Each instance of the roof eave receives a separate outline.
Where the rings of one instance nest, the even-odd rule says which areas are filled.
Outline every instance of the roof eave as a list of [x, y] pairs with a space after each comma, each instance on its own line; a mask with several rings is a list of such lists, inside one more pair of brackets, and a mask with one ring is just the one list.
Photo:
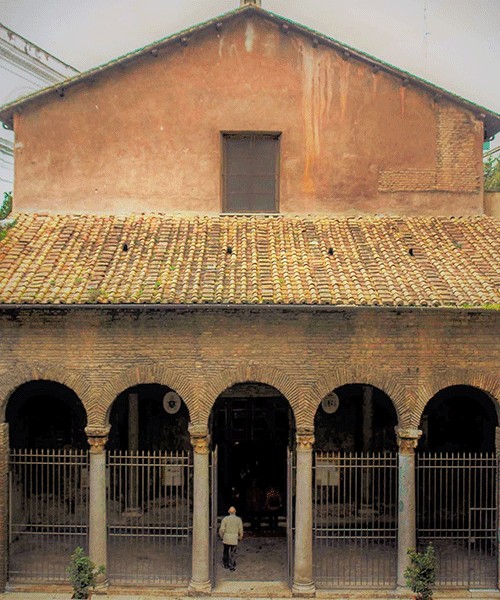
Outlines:
[[326, 304], [278, 304], [274, 303], [260, 304], [248, 304], [180, 303], [126, 303], [58, 304], [0, 303], [0, 313], [23, 311], [31, 311], [68, 312], [76, 310], [121, 311], [176, 311], [180, 312], [195, 311], [215, 311], [219, 310], [228, 311], [254, 311], [312, 312], [350, 312], [357, 311], [415, 312], [444, 311], [491, 314], [500, 312], [496, 309], [478, 306], [428, 305], [404, 305], [398, 306], [390, 304], [378, 305]]

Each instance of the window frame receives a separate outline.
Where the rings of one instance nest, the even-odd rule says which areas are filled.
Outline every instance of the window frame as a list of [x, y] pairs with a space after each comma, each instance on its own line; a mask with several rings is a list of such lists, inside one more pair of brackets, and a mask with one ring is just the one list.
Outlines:
[[[220, 135], [221, 153], [221, 213], [228, 215], [279, 214], [280, 194], [279, 184], [280, 182], [280, 166], [281, 140], [282, 132], [274, 131], [248, 131], [221, 131]], [[232, 138], [244, 138], [246, 137], [252, 137], [256, 139], [272, 139], [276, 141], [275, 148], [275, 156], [274, 183], [275, 187], [274, 202], [274, 206], [272, 210], [243, 210], [241, 211], [229, 210], [227, 204], [226, 182], [227, 162], [227, 153], [225, 140]]]

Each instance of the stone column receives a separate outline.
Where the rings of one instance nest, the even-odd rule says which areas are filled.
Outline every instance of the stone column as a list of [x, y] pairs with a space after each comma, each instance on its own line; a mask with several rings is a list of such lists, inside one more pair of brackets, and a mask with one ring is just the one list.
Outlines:
[[[106, 456], [105, 445], [108, 440], [109, 427], [105, 428], [87, 427], [85, 430], [88, 437], [88, 442], [90, 446], [89, 485], [89, 557], [97, 567], [103, 566], [107, 569], [107, 521], [106, 498]], [[97, 590], [104, 594], [108, 588], [107, 572], [97, 576]]]
[[415, 449], [422, 434], [419, 429], [406, 429], [395, 427], [399, 447], [398, 492], [399, 501], [398, 508], [398, 537], [397, 560], [397, 588], [407, 588], [404, 573], [409, 563], [407, 552], [409, 548], [416, 549], [416, 500], [415, 477]]
[[[497, 519], [497, 540], [500, 540], [500, 483], [498, 480], [496, 483], [496, 497]], [[498, 466], [500, 459], [500, 427], [495, 427], [495, 449], [497, 464]], [[500, 552], [497, 552], [497, 588], [500, 589]], [[497, 478], [498, 476], [498, 468], [497, 470]]]
[[315, 595], [315, 585], [313, 580], [312, 531], [312, 458], [314, 439], [314, 433], [309, 430], [298, 430], [297, 435], [296, 493], [295, 512], [294, 568], [292, 592], [294, 596], [310, 597]]
[[8, 479], [9, 475], [9, 424], [4, 422], [0, 424], [0, 592], [4, 592], [7, 580], [8, 560], [8, 513], [9, 491]]
[[206, 428], [196, 428], [190, 426], [190, 433], [193, 450], [194, 467], [193, 480], [193, 526], [192, 549], [192, 575], [188, 590], [190, 595], [206, 595], [211, 593], [210, 568], [210, 538], [209, 505], [210, 498], [209, 489], [209, 437]]

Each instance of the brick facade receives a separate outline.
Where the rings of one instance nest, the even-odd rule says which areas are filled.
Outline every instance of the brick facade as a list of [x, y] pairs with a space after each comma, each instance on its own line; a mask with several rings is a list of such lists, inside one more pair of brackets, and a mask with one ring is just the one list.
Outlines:
[[107, 423], [110, 408], [117, 395], [129, 387], [142, 383], [161, 383], [179, 392], [188, 407], [192, 425], [206, 428], [211, 408], [219, 395], [234, 383], [255, 380], [276, 387], [291, 404], [298, 427], [312, 428], [317, 407], [328, 391], [349, 383], [371, 384], [388, 394], [395, 406], [401, 428], [418, 428], [421, 414], [428, 400], [441, 389], [453, 385], [472, 385], [489, 393], [496, 401], [500, 401], [500, 381], [497, 374], [498, 358], [498, 312], [437, 309], [379, 309], [289, 310], [264, 307], [260, 309], [197, 309], [162, 310], [154, 309], [61, 311], [55, 314], [34, 310], [1, 317], [3, 370], [0, 374], [0, 396], [4, 410], [10, 394], [25, 381], [44, 379], [62, 383], [74, 390], [86, 408], [89, 427], [101, 427]]

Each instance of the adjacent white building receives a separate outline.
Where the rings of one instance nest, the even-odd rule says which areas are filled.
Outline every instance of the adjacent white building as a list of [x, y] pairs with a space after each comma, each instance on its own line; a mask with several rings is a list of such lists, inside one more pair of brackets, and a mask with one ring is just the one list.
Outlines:
[[[0, 106], [32, 93], [38, 90], [78, 74], [79, 71], [58, 59], [0, 23]], [[3, 126], [0, 130], [0, 203], [4, 192], [13, 190], [14, 160], [14, 133]]]

